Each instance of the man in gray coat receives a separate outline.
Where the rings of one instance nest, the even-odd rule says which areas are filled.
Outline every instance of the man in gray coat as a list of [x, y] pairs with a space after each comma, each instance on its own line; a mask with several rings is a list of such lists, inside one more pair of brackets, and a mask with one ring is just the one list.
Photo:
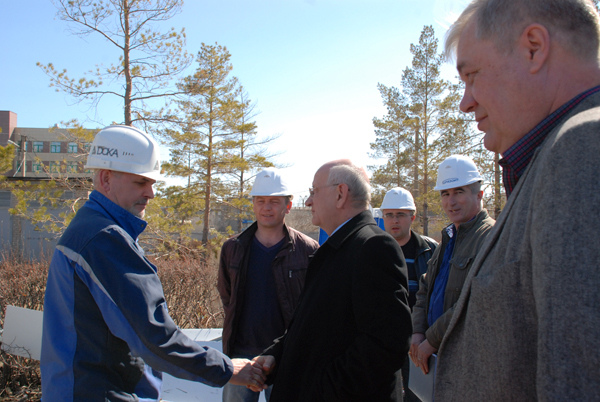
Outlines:
[[458, 72], [466, 84], [461, 110], [474, 113], [479, 129], [485, 132], [484, 144], [489, 150], [501, 153], [504, 183], [508, 197], [506, 205], [474, 263], [439, 351], [435, 395], [439, 401], [581, 401], [600, 400], [600, 313], [600, 238], [598, 232], [600, 225], [600, 117], [599, 16], [590, 0], [474, 0], [447, 33], [446, 54], [456, 54]]

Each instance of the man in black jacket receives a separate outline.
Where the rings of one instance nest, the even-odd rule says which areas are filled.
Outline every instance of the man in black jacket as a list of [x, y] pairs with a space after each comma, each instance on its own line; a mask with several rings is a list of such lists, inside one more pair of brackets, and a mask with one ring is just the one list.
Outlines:
[[408, 299], [406, 262], [396, 241], [378, 227], [369, 211], [370, 191], [366, 173], [348, 160], [338, 160], [323, 165], [315, 175], [306, 205], [312, 207], [312, 223], [321, 227], [330, 237], [318, 250], [308, 266], [306, 282], [299, 304], [285, 334], [258, 358], [274, 383], [270, 402], [402, 401], [401, 384], [396, 380], [407, 353], [412, 329]]
[[427, 272], [427, 263], [432, 256], [438, 244], [435, 240], [426, 236], [419, 235], [410, 228], [416, 217], [416, 208], [412, 194], [407, 190], [401, 187], [397, 187], [388, 191], [385, 195], [380, 209], [382, 213], [386, 232], [394, 237], [402, 249], [405, 260], [407, 264], [409, 283], [409, 305], [412, 310], [416, 300], [416, 294], [419, 289], [419, 280], [421, 276]]
[[[417, 234], [410, 228], [416, 217], [416, 208], [413, 196], [409, 191], [401, 187], [397, 187], [388, 191], [385, 195], [380, 209], [382, 213], [386, 232], [393, 236], [401, 248], [407, 265], [409, 284], [409, 304], [411, 311], [416, 301], [416, 295], [419, 289], [419, 278], [427, 272], [428, 262], [439, 244], [434, 239]], [[402, 376], [406, 402], [420, 402], [419, 398], [408, 389], [409, 365], [407, 360], [402, 369]]]
[[[224, 243], [221, 252], [219, 268], [218, 287], [226, 315], [223, 328], [223, 352], [229, 356], [252, 358], [259, 354], [284, 332], [291, 319], [303, 286], [309, 259], [318, 247], [318, 242], [285, 225], [285, 218], [292, 206], [292, 197], [290, 189], [279, 170], [269, 167], [257, 175], [251, 191], [253, 210], [256, 220], [248, 229]], [[223, 389], [223, 402], [257, 402], [260, 394], [240, 385], [228, 384]], [[265, 398], [269, 399], [271, 387], [265, 390]]]

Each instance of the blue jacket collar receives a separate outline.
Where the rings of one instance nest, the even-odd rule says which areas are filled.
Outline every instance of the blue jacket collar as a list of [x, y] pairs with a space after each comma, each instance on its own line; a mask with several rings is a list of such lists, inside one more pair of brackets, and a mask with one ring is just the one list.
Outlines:
[[130, 235], [135, 240], [145, 229], [147, 225], [147, 222], [135, 216], [128, 211], [116, 204], [96, 190], [94, 190], [90, 195], [88, 200], [84, 206], [95, 210], [112, 219]]

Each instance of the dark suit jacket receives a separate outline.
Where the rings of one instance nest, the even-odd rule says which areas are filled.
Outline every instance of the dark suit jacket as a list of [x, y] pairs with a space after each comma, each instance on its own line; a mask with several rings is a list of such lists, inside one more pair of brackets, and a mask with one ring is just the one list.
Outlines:
[[400, 370], [408, 350], [412, 327], [407, 298], [407, 271], [401, 249], [392, 237], [377, 227], [369, 211], [364, 211], [353, 218], [335, 233], [318, 249], [309, 265], [304, 289], [297, 309], [285, 335], [263, 353], [274, 355], [277, 363], [273, 378], [274, 385], [270, 402], [364, 401], [401, 401], [401, 390], [396, 387], [396, 372]]

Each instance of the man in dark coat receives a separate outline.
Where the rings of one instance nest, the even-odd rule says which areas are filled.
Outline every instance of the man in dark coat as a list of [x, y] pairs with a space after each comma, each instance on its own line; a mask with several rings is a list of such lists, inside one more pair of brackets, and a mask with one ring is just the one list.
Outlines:
[[270, 402], [401, 401], [402, 396], [399, 372], [408, 350], [412, 327], [407, 298], [408, 293], [406, 264], [399, 246], [393, 237], [378, 228], [368, 208], [370, 197], [368, 179], [364, 171], [347, 160], [338, 160], [323, 165], [315, 175], [306, 205], [312, 207], [312, 223], [321, 227], [329, 236], [328, 240], [318, 249], [308, 268], [305, 287], [293, 318], [284, 336], [280, 338], [258, 358], [268, 372], [274, 384]]

